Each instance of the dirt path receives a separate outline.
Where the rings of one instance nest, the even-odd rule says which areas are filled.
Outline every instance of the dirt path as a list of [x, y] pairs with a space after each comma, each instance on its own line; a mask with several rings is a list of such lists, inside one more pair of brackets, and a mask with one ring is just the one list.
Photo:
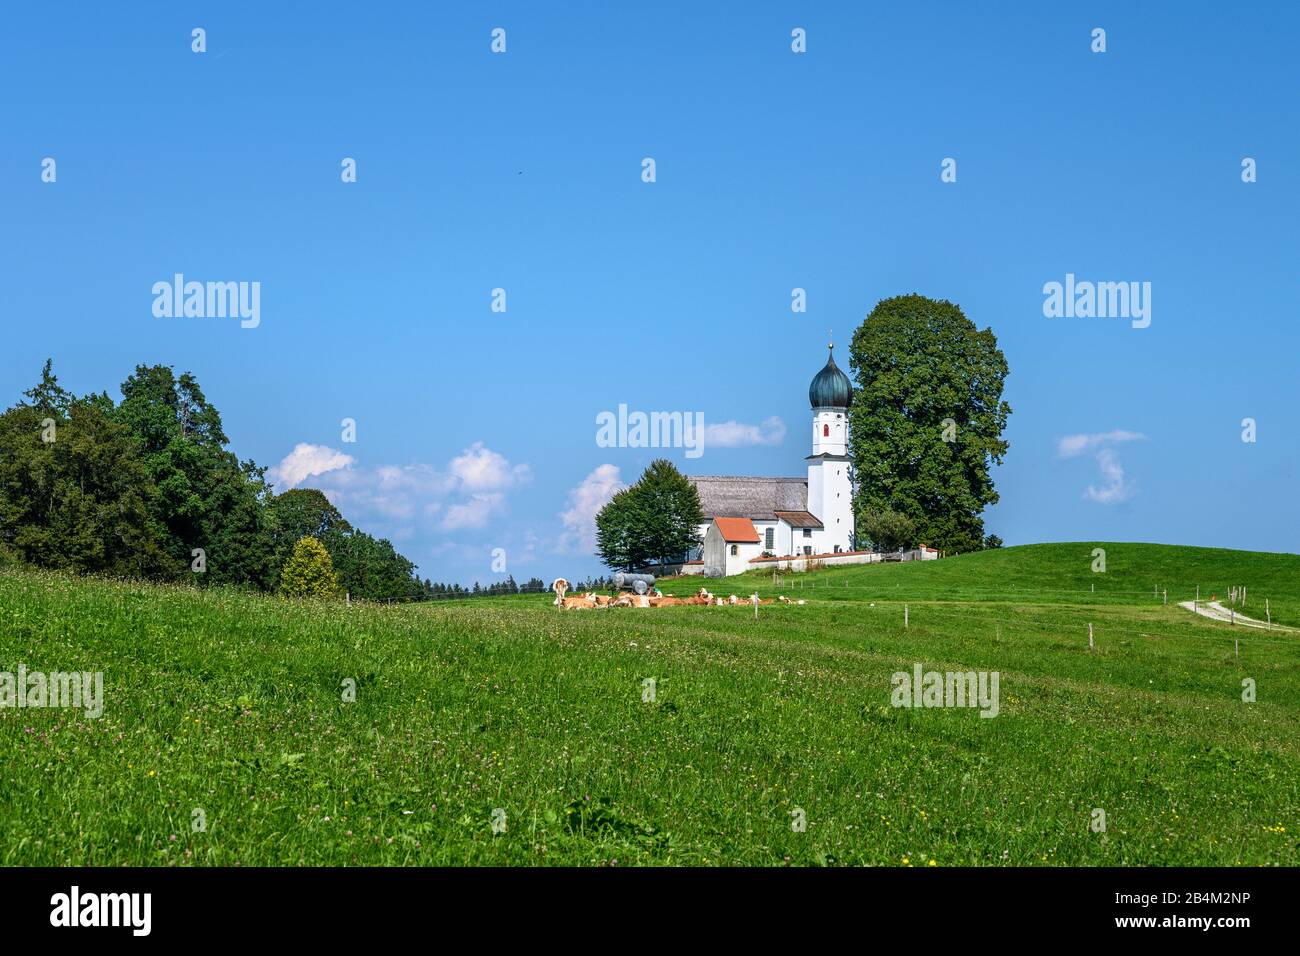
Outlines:
[[[1246, 616], [1238, 612], [1234, 616], [1230, 608], [1226, 608], [1216, 601], [1202, 602], [1184, 601], [1179, 606], [1211, 619], [1225, 623], [1233, 623], [1242, 626], [1264, 629], [1269, 629], [1269, 624]], [[1272, 630], [1291, 630], [1274, 624]]]

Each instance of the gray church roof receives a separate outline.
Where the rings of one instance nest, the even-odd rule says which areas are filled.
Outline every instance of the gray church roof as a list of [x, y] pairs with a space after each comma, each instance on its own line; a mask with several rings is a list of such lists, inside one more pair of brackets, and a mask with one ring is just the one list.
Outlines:
[[803, 478], [740, 477], [718, 476], [686, 476], [697, 488], [705, 517], [727, 516], [774, 520], [778, 511], [802, 512], [807, 510], [807, 480]]

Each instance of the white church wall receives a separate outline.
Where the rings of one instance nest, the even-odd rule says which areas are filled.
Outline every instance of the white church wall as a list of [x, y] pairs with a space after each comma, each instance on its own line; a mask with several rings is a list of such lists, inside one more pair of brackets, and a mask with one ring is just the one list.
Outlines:
[[[886, 560], [886, 554], [881, 552], [865, 551], [847, 552], [837, 553], [817, 552], [810, 556], [798, 555], [792, 557], [784, 556], [776, 558], [758, 558], [749, 562], [748, 569], [769, 572], [774, 571], [804, 572], [812, 568], [843, 565], [881, 563]], [[921, 548], [901, 553], [901, 561], [934, 560], [939, 559], [939, 551], [931, 548]], [[898, 551], [889, 554], [890, 559], [897, 559]]]
[[727, 544], [725, 574], [730, 576], [742, 573], [751, 567], [751, 560], [758, 557], [762, 551], [758, 543], [746, 543], [732, 542]]
[[820, 516], [828, 535], [828, 543], [839, 546], [844, 550], [850, 550], [852, 543], [853, 521], [851, 483], [849, 477], [848, 462], [828, 462], [822, 466], [827, 469], [824, 514]]
[[791, 547], [781, 554], [786, 555], [797, 555], [805, 553], [805, 549], [811, 548], [811, 553], [818, 553], [821, 549], [822, 542], [821, 537], [821, 529], [811, 528], [791, 528]]
[[883, 561], [884, 555], [877, 552], [842, 552], [837, 554], [833, 553], [823, 553], [806, 556], [785, 557], [769, 559], [761, 558], [749, 563], [749, 569], [771, 573], [774, 569], [778, 571], [803, 572], [809, 569], [809, 565], [816, 567], [879, 563]]
[[819, 535], [814, 535], [820, 543], [820, 551], [833, 552], [836, 546], [845, 551], [851, 549], [853, 531], [852, 490], [847, 461], [813, 460], [809, 464], [809, 511], [816, 515], [823, 525]]
[[825, 475], [821, 460], [809, 461], [808, 468], [808, 485], [807, 510], [824, 523], [825, 521], [822, 512], [824, 506], [825, 488]]
[[824, 454], [843, 455], [847, 454], [847, 417], [844, 409], [826, 408], [818, 408], [813, 411], [813, 455]]

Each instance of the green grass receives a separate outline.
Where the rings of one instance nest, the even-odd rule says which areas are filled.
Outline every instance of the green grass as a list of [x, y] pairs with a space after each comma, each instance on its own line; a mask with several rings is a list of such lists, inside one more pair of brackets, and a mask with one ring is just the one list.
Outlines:
[[[1267, 597], [1273, 622], [1300, 626], [1300, 555], [1149, 544], [1097, 542], [1022, 546], [957, 556], [933, 562], [892, 563], [866, 568], [859, 566], [828, 567], [809, 574], [782, 574], [781, 588], [819, 587], [818, 599], [922, 599], [948, 601], [1014, 601], [1025, 597], [1083, 605], [1149, 605], [1167, 599], [1171, 606], [1199, 595], [1204, 601], [1215, 595], [1227, 606], [1229, 588], [1243, 585], [1248, 589], [1242, 613], [1264, 620]], [[756, 589], [764, 596], [793, 592], [772, 587], [772, 573], [752, 572], [716, 582], [690, 576], [665, 582], [664, 592], [693, 593], [702, 582], [713, 591], [751, 595]], [[1105, 573], [1093, 572], [1094, 549], [1105, 550]]]
[[[923, 564], [860, 566], [785, 577], [802, 583], [803, 606], [686, 608], [559, 613], [544, 595], [385, 608], [301, 605], [248, 595], [82, 580], [19, 570], [0, 572], [0, 670], [103, 670], [108, 706], [98, 721], [72, 711], [0, 709], [0, 864], [181, 865], [377, 864], [1038, 865], [1298, 865], [1300, 850], [1300, 633], [1240, 630], [1191, 616], [1174, 601], [1247, 585], [1250, 614], [1268, 596], [1277, 621], [1300, 624], [1300, 556], [1110, 543], [1012, 548]], [[999, 670], [1002, 712], [991, 720], [972, 710], [891, 708], [889, 676], [918, 662], [933, 670]], [[772, 592], [770, 574], [708, 583], [719, 593]], [[1107, 573], [1091, 573], [1092, 547], [1107, 548]], [[1105, 835], [1088, 829], [1094, 807], [1108, 815]], [[1257, 682], [1257, 703], [1241, 701], [1243, 677]], [[357, 681], [356, 702], [341, 701], [344, 678]], [[655, 702], [642, 702], [643, 678], [657, 680]], [[493, 833], [493, 809], [506, 811], [506, 832]], [[193, 809], [203, 809], [207, 831], [192, 832]], [[1152, 598], [1152, 585], [1169, 586], [1168, 606]], [[794, 810], [806, 813], [806, 833], [791, 829]], [[694, 591], [698, 578], [664, 588]]]

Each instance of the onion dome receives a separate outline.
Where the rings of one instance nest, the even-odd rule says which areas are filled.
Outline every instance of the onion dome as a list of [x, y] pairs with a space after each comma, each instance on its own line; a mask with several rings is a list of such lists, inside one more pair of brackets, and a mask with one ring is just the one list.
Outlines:
[[852, 401], [853, 390], [848, 376], [838, 368], [834, 360], [832, 343], [829, 347], [831, 351], [827, 363], [817, 374], [812, 381], [809, 388], [809, 399], [812, 408], [848, 408]]

